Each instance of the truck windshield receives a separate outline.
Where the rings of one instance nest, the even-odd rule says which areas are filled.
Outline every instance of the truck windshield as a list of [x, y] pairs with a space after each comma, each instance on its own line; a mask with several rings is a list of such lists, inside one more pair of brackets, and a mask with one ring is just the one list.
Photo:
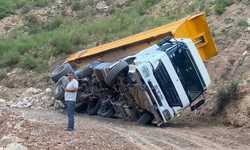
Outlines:
[[195, 65], [192, 60], [191, 55], [188, 49], [184, 46], [180, 46], [177, 48], [175, 48], [167, 52], [170, 59], [176, 71], [185, 90], [188, 96], [189, 96], [190, 102], [193, 102], [197, 97], [201, 95], [204, 90], [203, 89], [201, 82], [198, 75], [199, 73], [196, 66]]

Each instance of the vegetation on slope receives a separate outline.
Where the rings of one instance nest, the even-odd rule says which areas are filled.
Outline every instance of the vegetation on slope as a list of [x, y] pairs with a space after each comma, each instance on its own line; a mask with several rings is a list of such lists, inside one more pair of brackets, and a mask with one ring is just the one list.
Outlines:
[[54, 2], [54, 0], [0, 0], [0, 19], [1, 19], [9, 15], [10, 14], [16, 13], [15, 12], [15, 10], [18, 9], [25, 7], [35, 7], [33, 6], [39, 7], [43, 7], [49, 4], [50, 3]]
[[[80, 50], [92, 47], [129, 36], [179, 19], [184, 17], [188, 14], [193, 14], [199, 12], [205, 12], [209, 14], [213, 5], [221, 5], [225, 7], [233, 3], [229, 0], [217, 1], [207, 1], [203, 0], [199, 1], [191, 1], [190, 3], [183, 5], [183, 7], [175, 6], [170, 10], [165, 8], [169, 5], [160, 0], [142, 0], [138, 1], [128, 0], [122, 4], [116, 4], [116, 9], [112, 11], [97, 11], [94, 7], [98, 1], [70, 1], [71, 9], [75, 12], [76, 16], [70, 18], [58, 16], [46, 22], [44, 22], [35, 14], [28, 11], [22, 17], [24, 21], [23, 25], [11, 31], [8, 35], [0, 40], [0, 67], [13, 66], [20, 66], [29, 69], [34, 69], [37, 71], [44, 71], [44, 68], [48, 68], [48, 62], [51, 57], [52, 56], [57, 58], [74, 52]], [[20, 0], [16, 1], [12, 0], [8, 1], [0, 0], [0, 9], [2, 13], [2, 18], [13, 12], [16, 9], [20, 8], [37, 6], [41, 7], [49, 4], [55, 0], [32, 0]], [[162, 14], [155, 16], [151, 14], [156, 9], [162, 10]], [[238, 24], [244, 25], [244, 21]], [[108, 16], [106, 17], [95, 17], [97, 16]]]

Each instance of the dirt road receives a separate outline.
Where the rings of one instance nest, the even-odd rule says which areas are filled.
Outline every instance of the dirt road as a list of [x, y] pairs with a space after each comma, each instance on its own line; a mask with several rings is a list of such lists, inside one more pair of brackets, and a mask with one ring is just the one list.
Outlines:
[[[86, 114], [76, 114], [75, 119], [75, 130], [71, 132], [65, 131], [63, 130], [66, 125], [67, 119], [64, 111], [49, 110], [19, 109], [9, 109], [10, 110], [2, 114], [0, 122], [1, 127], [0, 134], [15, 134], [18, 138], [20, 143], [30, 149], [58, 149], [63, 150], [80, 149], [78, 150], [87, 149], [153, 149], [157, 150], [166, 149], [176, 150], [199, 149], [205, 149], [209, 150], [214, 149], [223, 149], [227, 150], [232, 149], [250, 149], [250, 130], [241, 128], [235, 129], [231, 127], [208, 125], [207, 123], [189, 120], [191, 122], [175, 122], [169, 123], [160, 128], [151, 126], [142, 126], [132, 122], [119, 119], [102, 118], [98, 116], [90, 116]], [[15, 121], [15, 123], [24, 122], [19, 129], [15, 128], [4, 128], [13, 121]], [[17, 116], [19, 119], [13, 119], [13, 116]], [[14, 115], [9, 113], [14, 111]]]

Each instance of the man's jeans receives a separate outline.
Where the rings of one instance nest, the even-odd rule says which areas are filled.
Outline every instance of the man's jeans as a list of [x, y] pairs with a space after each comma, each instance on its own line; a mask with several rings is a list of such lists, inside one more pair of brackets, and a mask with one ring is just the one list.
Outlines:
[[74, 101], [65, 101], [67, 112], [68, 120], [68, 124], [67, 129], [72, 130], [74, 130], [74, 110], [76, 102]]

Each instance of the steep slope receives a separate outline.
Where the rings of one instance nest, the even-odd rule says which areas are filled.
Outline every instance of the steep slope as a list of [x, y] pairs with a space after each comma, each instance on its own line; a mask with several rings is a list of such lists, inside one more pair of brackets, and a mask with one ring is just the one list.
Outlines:
[[[249, 55], [250, 45], [249, 37], [250, 35], [250, 17], [248, 12], [250, 5], [250, 0], [233, 1], [231, 0], [200, 0], [182, 0], [178, 1], [172, 0], [142, 0], [138, 1], [130, 0], [118, 0], [96, 1], [86, 0], [76, 1], [66, 0], [67, 1], [57, 0], [42, 7], [27, 7], [18, 8], [14, 14], [12, 14], [0, 20], [0, 33], [2, 36], [0, 43], [0, 72], [10, 71], [15, 67], [20, 67], [24, 68], [24, 72], [31, 69], [36, 72], [47, 72], [49, 64], [58, 58], [86, 48], [92, 47], [134, 34], [151, 28], [177, 20], [187, 16], [203, 12], [206, 13], [209, 26], [218, 49], [218, 54], [205, 62], [212, 81], [211, 85], [205, 94], [207, 100], [205, 105], [194, 114], [186, 111], [176, 120], [184, 121], [188, 121], [190, 117], [208, 120], [215, 118], [220, 122], [237, 126], [250, 127], [250, 98], [248, 85], [250, 81], [250, 71], [248, 70], [250, 63]], [[43, 84], [43, 80], [34, 82], [29, 78], [24, 79], [23, 76], [29, 76], [29, 72], [16, 79], [16, 84], [14, 88], [21, 88], [25, 79], [33, 86], [51, 86], [54, 84]], [[0, 81], [1, 85], [8, 85], [11, 80], [9, 76]], [[20, 58], [11, 57], [12, 55], [20, 56]], [[221, 96], [223, 98], [218, 100]], [[10, 57], [10, 59], [4, 58]]]

